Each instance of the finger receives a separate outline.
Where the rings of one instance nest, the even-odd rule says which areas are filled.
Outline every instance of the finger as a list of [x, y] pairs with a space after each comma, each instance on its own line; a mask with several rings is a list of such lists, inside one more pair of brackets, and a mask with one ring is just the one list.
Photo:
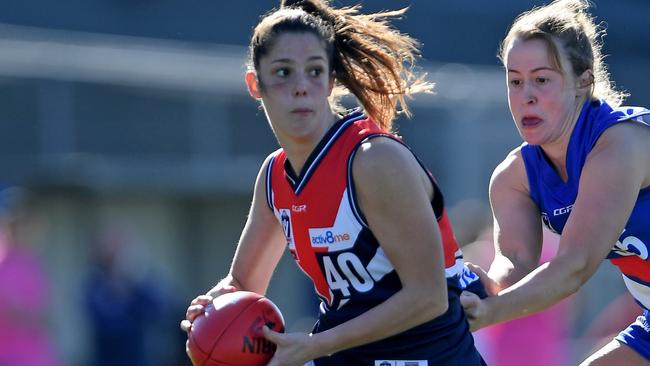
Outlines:
[[181, 321], [180, 326], [183, 331], [188, 332], [190, 331], [192, 324], [189, 320], [186, 319]]
[[493, 279], [489, 277], [488, 273], [481, 267], [470, 262], [465, 262], [466, 266], [475, 274], [478, 276], [486, 291], [488, 296], [495, 296], [498, 292], [498, 285]]
[[229, 285], [227, 285], [222, 288], [222, 293], [229, 293], [238, 291], [238, 290], [235, 286]]
[[186, 312], [186, 317], [189, 321], [193, 321], [196, 317], [204, 313], [205, 311], [205, 306], [201, 305], [192, 305], [190, 306], [189, 306]]
[[192, 361], [193, 364], [194, 362], [192, 356], [192, 354], [189, 345], [189, 340], [187, 340], [186, 343], [185, 347], [186, 353], [188, 356]]
[[206, 295], [212, 297], [210, 298], [215, 298], [225, 294], [235, 292], [240, 290], [236, 287], [232, 285], [224, 285], [224, 286], [216, 288], [211, 289]]
[[264, 325], [262, 328], [262, 333], [265, 338], [270, 341], [276, 344], [280, 341], [281, 341], [281, 334], [274, 331], [269, 328], [268, 326]]
[[484, 271], [481, 267], [470, 262], [465, 262], [465, 263], [470, 269], [471, 270], [476, 273], [484, 272]]
[[474, 332], [480, 329], [481, 329], [477, 322], [473, 319], [472, 318], [468, 318], [468, 322], [470, 326], [470, 332]]
[[213, 297], [209, 295], [201, 295], [197, 297], [191, 302], [191, 305], [207, 305], [211, 303], [213, 299]]
[[461, 304], [465, 310], [476, 307], [480, 299], [477, 295], [471, 292], [467, 291], [463, 291], [461, 294], [460, 299]]

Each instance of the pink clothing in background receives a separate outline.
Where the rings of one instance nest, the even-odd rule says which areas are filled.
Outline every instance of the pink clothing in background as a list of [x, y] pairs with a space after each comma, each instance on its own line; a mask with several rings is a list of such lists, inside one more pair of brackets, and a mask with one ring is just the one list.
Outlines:
[[49, 340], [45, 314], [48, 310], [49, 302], [47, 281], [40, 264], [36, 258], [26, 250], [14, 245], [7, 245], [0, 243], [0, 366], [59, 366], [53, 346]]

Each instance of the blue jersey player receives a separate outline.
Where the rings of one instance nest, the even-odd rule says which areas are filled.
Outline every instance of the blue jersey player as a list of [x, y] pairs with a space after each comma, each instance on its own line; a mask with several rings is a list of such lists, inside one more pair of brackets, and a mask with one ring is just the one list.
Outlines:
[[[465, 292], [461, 298], [474, 329], [541, 311], [577, 291], [592, 275], [603, 260], [608, 259], [621, 270], [626, 287], [644, 310], [638, 319], [608, 344], [584, 361], [583, 365], [648, 365], [650, 361], [650, 330], [648, 315], [650, 299], [650, 113], [646, 108], [620, 107], [625, 96], [612, 88], [596, 39], [598, 32], [585, 0], [559, 0], [520, 15], [514, 22], [502, 44], [500, 56], [506, 70], [509, 106], [516, 126], [525, 143], [511, 152], [495, 170], [490, 185], [490, 198], [494, 214], [496, 257], [487, 274], [481, 273], [481, 278], [494, 295], [483, 300]], [[542, 242], [542, 225], [561, 235], [557, 256], [549, 262], [538, 266]]]
[[[411, 72], [408, 64], [414, 62], [418, 46], [412, 38], [388, 26], [388, 18], [404, 14], [404, 10], [370, 15], [360, 14], [358, 7], [336, 9], [324, 0], [286, 1], [278, 10], [265, 15], [255, 29], [250, 47], [249, 69], [245, 77], [250, 94], [262, 104], [269, 123], [281, 148], [263, 162], [255, 187], [251, 211], [241, 237], [229, 274], [216, 287], [193, 301], [181, 326], [186, 330], [210, 299], [227, 291], [246, 290], [264, 294], [283, 250], [288, 249], [313, 284], [321, 302], [318, 321], [312, 333], [275, 333], [264, 327], [264, 335], [278, 347], [268, 366], [301, 366], [308, 363], [317, 366], [419, 366], [484, 365], [477, 351], [459, 300], [461, 289], [473, 277], [466, 272], [445, 211], [441, 193], [435, 181], [410, 150], [390, 130], [398, 108], [410, 93], [429, 90], [432, 86]], [[354, 94], [363, 109], [349, 113], [341, 110], [330, 98], [341, 86]]]

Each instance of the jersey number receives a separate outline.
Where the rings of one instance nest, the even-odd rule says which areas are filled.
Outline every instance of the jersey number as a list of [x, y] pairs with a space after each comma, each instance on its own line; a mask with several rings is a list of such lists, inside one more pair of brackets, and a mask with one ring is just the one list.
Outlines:
[[351, 293], [349, 289], [350, 285], [358, 292], [367, 292], [373, 288], [374, 282], [372, 278], [357, 256], [353, 253], [345, 252], [337, 256], [335, 265], [330, 256], [324, 256], [323, 261], [325, 276], [331, 290], [340, 290], [344, 297], [349, 297]]

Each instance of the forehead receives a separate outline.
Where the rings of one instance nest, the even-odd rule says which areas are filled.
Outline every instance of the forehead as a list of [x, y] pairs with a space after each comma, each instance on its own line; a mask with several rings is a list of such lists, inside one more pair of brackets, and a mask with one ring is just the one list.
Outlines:
[[509, 45], [506, 52], [506, 66], [508, 70], [513, 70], [522, 71], [530, 69], [543, 68], [549, 68], [557, 70], [558, 68], [554, 59], [551, 49], [545, 40], [535, 38], [526, 40], [519, 38], [515, 38]]
[[315, 57], [321, 57], [327, 59], [325, 42], [321, 40], [318, 36], [310, 32], [284, 32], [276, 36], [266, 56], [261, 59], [262, 61], [273, 62], [278, 60], [295, 61], [302, 61], [308, 59], [312, 59]]

